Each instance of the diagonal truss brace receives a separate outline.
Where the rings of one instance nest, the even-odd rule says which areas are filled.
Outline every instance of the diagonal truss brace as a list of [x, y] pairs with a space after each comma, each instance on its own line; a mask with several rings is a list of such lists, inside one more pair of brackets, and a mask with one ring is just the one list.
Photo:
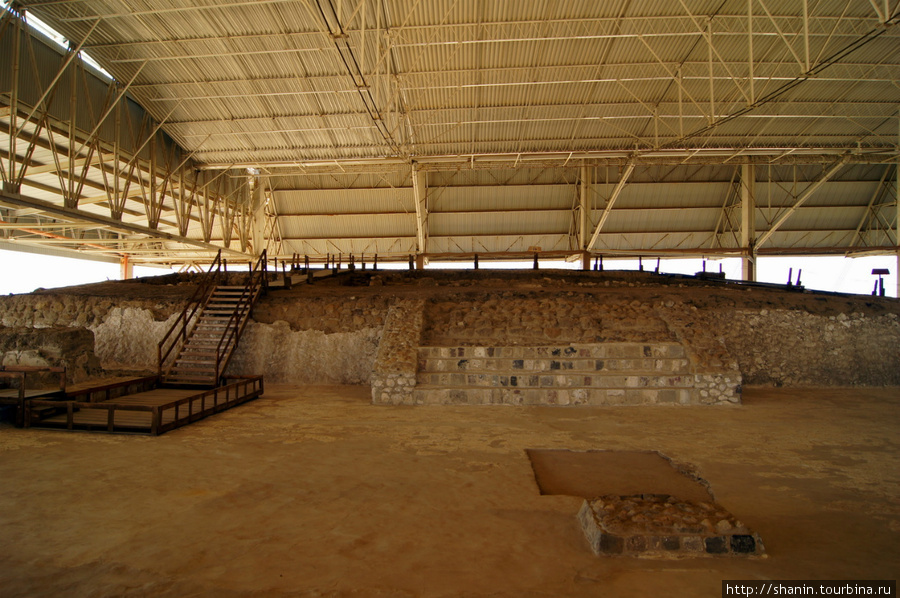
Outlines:
[[122, 222], [106, 216], [88, 213], [78, 209], [61, 206], [42, 200], [28, 197], [5, 191], [0, 194], [0, 203], [11, 206], [27, 208], [36, 208], [47, 214], [57, 218], [70, 220], [78, 222], [87, 222], [100, 225], [110, 230], [116, 230], [128, 233], [146, 235], [154, 239], [175, 242], [198, 247], [208, 251], [216, 252], [220, 250], [244, 257], [248, 257], [246, 253], [222, 247], [201, 241], [171, 234], [139, 225]]
[[763, 245], [793, 214], [801, 206], [825, 183], [830, 179], [848, 162], [850, 158], [849, 153], [845, 155], [820, 176], [817, 180], [808, 186], [796, 199], [795, 203], [787, 210], [772, 224], [770, 228], [757, 239], [756, 246], [759, 247]]
[[626, 166], [624, 171], [620, 179], [607, 202], [602, 215], [594, 230], [590, 240], [585, 248], [586, 251], [590, 251], [596, 242], [605, 223], [610, 214], [612, 208], [625, 186], [631, 175], [635, 166], [634, 162], [630, 161]]

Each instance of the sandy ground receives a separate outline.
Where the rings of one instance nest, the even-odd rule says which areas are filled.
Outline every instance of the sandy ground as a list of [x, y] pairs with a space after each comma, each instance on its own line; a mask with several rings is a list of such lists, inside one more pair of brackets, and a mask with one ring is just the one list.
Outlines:
[[[631, 596], [719, 596], [722, 579], [897, 579], [900, 567], [900, 389], [745, 390], [742, 407], [391, 407], [370, 405], [368, 387], [270, 387], [262, 399], [157, 438], [0, 428], [0, 596]], [[769, 558], [652, 560], [592, 556], [575, 520], [580, 498], [539, 495], [525, 448], [655, 450], [697, 467], [722, 505], [762, 535]]]

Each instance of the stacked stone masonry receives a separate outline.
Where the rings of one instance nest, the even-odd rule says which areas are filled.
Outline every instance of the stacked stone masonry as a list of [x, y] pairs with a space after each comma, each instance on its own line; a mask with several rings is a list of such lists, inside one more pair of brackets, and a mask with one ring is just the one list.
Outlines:
[[417, 404], [461, 403], [484, 404], [622, 405], [653, 404], [690, 404], [700, 402], [693, 390], [694, 378], [683, 348], [679, 344], [605, 343], [588, 345], [565, 345], [530, 347], [424, 347], [419, 349], [417, 385], [412, 397]]
[[[737, 363], [718, 339], [693, 335], [694, 329], [666, 320], [656, 306], [638, 301], [611, 302], [601, 297], [570, 293], [550, 298], [525, 293], [498, 299], [488, 297], [459, 301], [431, 301], [426, 308], [425, 341], [434, 346], [456, 345], [455, 351], [515, 351], [515, 347], [530, 346], [538, 362], [531, 360], [532, 370], [551, 372], [551, 375], [524, 375], [514, 364], [494, 360], [484, 372], [484, 360], [457, 365], [452, 373], [443, 374], [455, 366], [420, 359], [418, 386], [413, 396], [416, 403], [533, 404], [577, 405], [696, 404], [739, 403], [742, 380]], [[678, 362], [660, 361], [660, 367], [671, 369], [672, 376], [662, 376], [656, 364], [644, 360], [677, 352]], [[598, 370], [597, 363], [588, 363], [587, 352], [616, 355]], [[547, 358], [554, 351], [565, 356], [570, 350], [572, 359], [560, 361]], [[489, 339], [495, 343], [492, 347], [473, 347]]]
[[632, 556], [658, 558], [693, 557], [720, 557], [727, 556], [750, 557], [765, 555], [765, 550], [760, 537], [714, 501], [693, 501], [666, 495], [637, 495], [633, 496], [606, 496], [584, 501], [577, 517], [591, 549], [597, 556]]
[[418, 347], [422, 333], [424, 300], [397, 299], [389, 309], [375, 362], [372, 380], [372, 401], [377, 404], [411, 404], [413, 400], [413, 390], [416, 384], [416, 370], [418, 363]]

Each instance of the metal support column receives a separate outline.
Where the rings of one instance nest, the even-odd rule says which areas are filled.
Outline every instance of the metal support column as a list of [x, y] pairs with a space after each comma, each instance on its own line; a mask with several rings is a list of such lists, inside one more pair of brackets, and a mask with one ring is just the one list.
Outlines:
[[266, 247], [265, 232], [265, 209], [266, 197], [265, 192], [266, 180], [261, 177], [255, 177], [254, 186], [252, 190], [251, 215], [252, 251], [254, 255], [259, 256]]
[[747, 281], [756, 281], [756, 255], [755, 251], [756, 241], [755, 216], [756, 211], [755, 180], [755, 164], [743, 164], [741, 172], [741, 240], [742, 262], [742, 280]]
[[578, 237], [577, 239], [579, 248], [582, 252], [582, 270], [590, 270], [590, 254], [587, 248], [589, 237], [588, 227], [592, 224], [590, 218], [590, 194], [592, 193], [593, 175], [594, 169], [589, 166], [581, 166], [581, 183], [579, 191], [579, 216]]
[[424, 257], [422, 254], [427, 253], [428, 223], [427, 190], [427, 180], [426, 173], [418, 168], [414, 162], [412, 173], [412, 177], [416, 217], [417, 258], [416, 263], [420, 263], [419, 257], [421, 257], [421, 266], [419, 269], [424, 269]]
[[120, 280], [128, 280], [134, 278], [133, 264], [129, 258], [127, 254], [121, 256], [120, 261]]

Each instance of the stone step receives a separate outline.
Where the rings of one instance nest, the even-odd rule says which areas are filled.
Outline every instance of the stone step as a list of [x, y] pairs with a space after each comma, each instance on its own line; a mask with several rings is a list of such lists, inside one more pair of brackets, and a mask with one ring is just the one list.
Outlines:
[[418, 353], [420, 359], [437, 358], [498, 358], [521, 359], [550, 358], [568, 359], [581, 358], [604, 358], [625, 359], [650, 358], [686, 358], [683, 346], [676, 343], [597, 343], [586, 344], [532, 346], [419, 346]]
[[636, 372], [656, 374], [690, 374], [690, 362], [684, 358], [636, 358], [632, 359], [614, 358], [555, 358], [529, 358], [525, 359], [464, 357], [460, 358], [432, 358], [419, 359], [418, 368], [419, 372], [432, 373], [468, 373], [474, 371], [500, 373], [512, 375], [530, 373], [563, 373], [576, 372], [585, 373], [608, 372]]
[[576, 388], [556, 389], [512, 388], [491, 388], [418, 386], [413, 389], [413, 400], [415, 404], [520, 405], [582, 405], [601, 406], [698, 404], [693, 389], [685, 388]]
[[653, 388], [689, 388], [693, 386], [693, 376], [689, 374], [666, 376], [654, 372], [600, 373], [583, 374], [579, 373], [559, 374], [509, 374], [492, 372], [442, 373], [418, 372], [417, 377], [417, 385], [432, 385], [442, 387], [456, 386], [461, 387], [479, 387], [540, 388], [548, 389], [561, 388]]

